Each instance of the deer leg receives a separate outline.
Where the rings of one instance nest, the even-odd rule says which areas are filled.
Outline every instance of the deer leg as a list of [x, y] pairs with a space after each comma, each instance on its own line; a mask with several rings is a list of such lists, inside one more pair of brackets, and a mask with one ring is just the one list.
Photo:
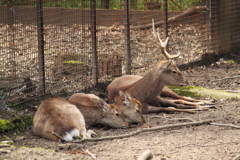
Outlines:
[[194, 99], [190, 97], [182, 96], [182, 99], [187, 101], [194, 102], [199, 102], [199, 104], [213, 104], [213, 100], [208, 100], [210, 101], [204, 100], [200, 100]]
[[202, 102], [191, 102], [179, 99], [175, 100], [169, 100], [168, 98], [168, 101], [175, 103], [186, 105], [196, 106], [198, 108], [202, 108], [204, 110], [211, 108], [215, 108], [215, 106], [213, 105], [204, 105], [204, 106], [202, 105], [206, 103]]
[[147, 105], [148, 106], [143, 106], [143, 108], [142, 113], [145, 114], [155, 113], [166, 112], [170, 112], [168, 113], [175, 112], [181, 112], [194, 113], [199, 110], [197, 109], [179, 109], [172, 107], [158, 107]]
[[214, 108], [214, 106], [210, 105], [203, 106], [195, 105], [191, 105], [177, 104], [171, 101], [164, 99], [160, 97], [158, 97], [156, 102], [155, 104], [160, 107], [172, 107], [180, 109], [194, 109], [203, 110], [207, 110], [211, 108]]
[[186, 101], [195, 102], [200, 102], [195, 104], [212, 104], [212, 103], [211, 99], [210, 101], [203, 100], [199, 100], [191, 98], [192, 97], [181, 96], [177, 94], [170, 89], [165, 86], [164, 86], [160, 94], [161, 97], [169, 97], [177, 99], [181, 99]]
[[184, 104], [197, 106], [205, 103], [203, 102], [190, 102], [185, 100], [179, 99], [175, 100], [167, 100], [173, 102], [173, 103], [177, 103]]
[[172, 107], [182, 109], [194, 109], [197, 107], [195, 106], [190, 106], [182, 104], [177, 104], [173, 102], [159, 97], [155, 103], [154, 105], [161, 107]]

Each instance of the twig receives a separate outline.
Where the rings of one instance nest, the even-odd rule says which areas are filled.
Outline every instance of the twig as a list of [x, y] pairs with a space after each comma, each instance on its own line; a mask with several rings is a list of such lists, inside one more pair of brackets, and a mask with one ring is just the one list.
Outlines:
[[226, 78], [212, 80], [212, 82], [224, 80], [229, 79], [239, 78], [240, 76], [234, 76], [232, 77], [224, 77]]
[[170, 0], [172, 3], [180, 9], [180, 11], [183, 11], [182, 7], [175, 2], [176, 1]]
[[237, 155], [237, 156], [232, 159], [234, 160], [239, 160], [240, 159], [240, 155]]
[[138, 158], [137, 160], [151, 160], [153, 157], [153, 155], [150, 150], [145, 150]]
[[0, 144], [0, 148], [5, 147], [10, 147], [10, 144]]
[[95, 160], [97, 159], [97, 157], [87, 149], [88, 150], [82, 150], [88, 154]]
[[10, 150], [0, 149], [0, 153], [7, 153], [12, 152]]
[[167, 117], [163, 116], [150, 116], [150, 118], [160, 118], [169, 119]]
[[226, 127], [230, 127], [238, 129], [240, 129], [240, 126], [238, 126], [230, 124], [222, 124], [214, 123], [210, 123], [210, 125], [222, 126]]
[[62, 136], [61, 136], [54, 132], [52, 132], [52, 134], [59, 138], [63, 141], [65, 141]]
[[221, 145], [234, 143], [237, 144], [239, 144], [240, 142], [238, 141], [234, 142], [228, 142], [213, 144], [206, 145], [204, 144], [187, 144], [175, 147], [178, 148], [180, 148], [188, 146], [192, 146], [190, 145], [194, 146], [207, 147]]
[[199, 125], [208, 124], [212, 122], [212, 120], [203, 120], [205, 121], [200, 121], [185, 123], [173, 124], [169, 125], [161, 126], [150, 128], [144, 128], [138, 129], [138, 130], [131, 133], [115, 136], [102, 137], [98, 138], [87, 138], [76, 141], [72, 141], [76, 143], [87, 141], [95, 141], [110, 140], [115, 139], [124, 138], [136, 135], [142, 133], [142, 132], [153, 131], [164, 129], [171, 128], [186, 126]]
[[26, 89], [26, 85], [25, 85], [20, 88], [13, 91], [10, 95], [10, 97], [13, 97], [17, 95], [18, 94], [23, 96], [24, 97], [26, 96], [21, 92], [24, 91]]
[[240, 93], [240, 90], [223, 90], [223, 91], [236, 93]]
[[150, 118], [164, 118], [164, 119], [173, 121], [176, 120], [188, 120], [192, 122], [196, 122], [196, 121], [190, 118], [175, 118], [171, 119], [163, 116], [150, 116]]

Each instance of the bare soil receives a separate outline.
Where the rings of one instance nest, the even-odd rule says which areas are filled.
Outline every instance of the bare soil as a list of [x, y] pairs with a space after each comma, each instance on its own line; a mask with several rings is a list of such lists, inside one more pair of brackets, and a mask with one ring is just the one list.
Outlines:
[[[32, 131], [32, 126], [25, 131], [19, 134], [6, 134], [0, 136], [0, 140], [5, 140], [4, 135], [8, 136], [14, 142], [15, 148], [1, 148], [10, 151], [9, 153], [0, 153], [0, 159], [16, 159], [20, 160], [33, 159], [40, 160], [45, 159], [57, 160], [94, 159], [85, 152], [87, 150], [96, 156], [100, 160], [131, 160], [136, 159], [143, 152], [148, 149], [152, 152], [155, 160], [163, 160], [167, 159], [178, 160], [217, 160], [221, 159], [226, 160], [232, 160], [240, 154], [240, 134], [239, 129], [231, 127], [227, 127], [212, 125], [201, 125], [197, 126], [190, 126], [174, 128], [142, 133], [128, 138], [91, 142], [74, 143], [58, 142], [51, 141], [35, 136]], [[240, 78], [232, 78], [224, 79], [222, 78], [237, 76], [240, 74], [239, 70], [240, 66], [239, 62], [240, 58], [239, 53], [233, 53], [218, 59], [209, 65], [199, 65], [183, 71], [192, 86], [198, 86], [208, 88], [226, 90], [236, 91], [240, 90]], [[144, 115], [146, 122], [150, 127], [166, 125], [187, 122], [193, 120], [198, 121], [211, 119], [214, 123], [223, 124], [230, 124], [240, 126], [240, 100], [233, 100], [215, 99], [214, 103], [216, 108], [206, 111], [200, 111], [194, 114], [184, 113], [161, 113], [148, 115]], [[137, 130], [142, 125], [132, 125], [131, 128], [124, 129], [98, 128], [90, 128], [95, 130], [99, 137], [126, 134]], [[22, 145], [30, 148], [20, 148]], [[218, 78], [223, 80], [216, 81]], [[7, 114], [1, 112], [0, 114]]]

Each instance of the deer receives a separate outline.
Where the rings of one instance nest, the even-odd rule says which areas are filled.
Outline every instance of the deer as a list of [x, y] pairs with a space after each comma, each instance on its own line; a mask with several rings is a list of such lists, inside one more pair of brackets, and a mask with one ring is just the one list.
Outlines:
[[[170, 89], [168, 87], [164, 86], [159, 95], [161, 96], [159, 97], [169, 97], [177, 99], [177, 100], [168, 99], [168, 101], [170, 101], [174, 103], [186, 104], [190, 105], [194, 105], [196, 106], [202, 104], [212, 104], [212, 101], [210, 101], [194, 99], [190, 97], [182, 96], [177, 94]], [[127, 83], [124, 81], [118, 81], [118, 85], [131, 84], [136, 82], [142, 78], [143, 78], [143, 76], [133, 75], [128, 75], [123, 77], [127, 79]]]
[[[142, 114], [142, 106], [140, 102], [133, 98], [128, 94], [121, 91], [119, 91], [120, 101], [116, 104], [115, 104], [119, 110], [121, 115], [126, 123], [135, 124], [141, 123], [141, 124], [145, 122], [144, 118]], [[71, 101], [79, 104], [80, 105], [91, 106], [91, 105], [95, 106], [99, 105], [96, 103], [96, 100], [100, 99], [99, 97], [93, 94], [78, 93], [74, 93], [69, 99]]]
[[129, 123], [124, 121], [124, 120], [119, 110], [116, 105], [112, 104], [108, 104], [102, 99], [93, 94], [86, 95], [82, 93], [75, 93], [67, 100], [70, 102], [76, 105], [77, 107], [83, 115], [87, 126], [103, 125], [108, 126], [114, 128], [125, 128], [129, 127]]
[[60, 136], [66, 141], [72, 141], [74, 137], [91, 138], [91, 134], [90, 136], [86, 131], [85, 122], [84, 118], [82, 114], [77, 108], [74, 104], [71, 103], [66, 100], [59, 97], [55, 97], [47, 99], [46, 100], [42, 102], [38, 108], [37, 112], [35, 114], [33, 120], [33, 130], [35, 135], [51, 140], [55, 141], [59, 141], [62, 140], [61, 138], [53, 134], [54, 133], [55, 133]]
[[[199, 110], [203, 110], [211, 108], [213, 106], [200, 106], [198, 102], [203, 103], [207, 101], [196, 100], [187, 97], [175, 96], [178, 94], [173, 94], [171, 90], [165, 86], [167, 85], [172, 86], [183, 86], [188, 84], [186, 79], [177, 67], [176, 62], [172, 60], [180, 56], [179, 52], [175, 55], [170, 55], [166, 50], [167, 45], [169, 38], [168, 36], [164, 42], [160, 38], [159, 34], [155, 32], [154, 21], [153, 22], [153, 35], [156, 40], [160, 42], [160, 48], [162, 52], [167, 59], [162, 61], [158, 62], [155, 66], [149, 73], [142, 77], [134, 75], [124, 75], [120, 77], [116, 78], [109, 84], [107, 88], [109, 101], [114, 100], [118, 102], [120, 98], [117, 93], [121, 90], [130, 95], [142, 103], [142, 113], [145, 114], [163, 112], [185, 112], [194, 113]], [[182, 101], [191, 105], [178, 104], [173, 101], [167, 100], [160, 97], [160, 95], [164, 95], [171, 96], [179, 98], [183, 98], [183, 99], [192, 101], [194, 102], [190, 103]], [[180, 101], [174, 101], [179, 103]]]

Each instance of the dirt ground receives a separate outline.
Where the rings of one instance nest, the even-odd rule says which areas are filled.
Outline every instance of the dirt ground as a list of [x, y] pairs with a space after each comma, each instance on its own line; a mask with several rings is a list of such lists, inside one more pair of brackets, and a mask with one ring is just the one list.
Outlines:
[[[33, 159], [38, 160], [46, 159], [57, 160], [94, 159], [86, 153], [88, 151], [96, 156], [100, 160], [131, 160], [136, 159], [143, 152], [148, 149], [151, 150], [155, 160], [207, 160], [234, 160], [240, 153], [240, 133], [238, 128], [212, 125], [200, 125], [198, 126], [187, 126], [148, 132], [144, 132], [128, 138], [91, 142], [73, 143], [59, 142], [55, 142], [34, 136], [31, 127], [19, 134], [4, 134], [14, 141], [15, 148], [0, 148], [0, 149], [9, 150], [9, 153], [0, 153], [0, 159], [8, 160], [12, 160], [16, 159], [21, 160]], [[228, 77], [240, 76], [239, 52], [235, 54], [230, 54], [226, 57], [217, 60], [208, 66], [196, 66], [183, 71], [192, 86], [198, 86], [207, 88], [236, 91], [240, 91], [240, 78], [234, 78], [222, 79]], [[207, 111], [200, 111], [194, 114], [184, 113], [161, 113], [148, 115], [144, 115], [146, 122], [152, 127], [193, 121], [211, 120], [215, 123], [222, 124], [230, 124], [240, 126], [240, 100], [233, 100], [215, 99], [215, 108]], [[141, 125], [134, 125], [127, 129], [118, 129], [104, 128], [102, 131], [101, 128], [90, 128], [95, 130], [99, 137], [126, 134], [137, 130]], [[0, 135], [0, 140], [5, 140], [4, 136]], [[30, 148], [19, 148], [22, 146]], [[216, 81], [218, 78], [223, 80]]]

